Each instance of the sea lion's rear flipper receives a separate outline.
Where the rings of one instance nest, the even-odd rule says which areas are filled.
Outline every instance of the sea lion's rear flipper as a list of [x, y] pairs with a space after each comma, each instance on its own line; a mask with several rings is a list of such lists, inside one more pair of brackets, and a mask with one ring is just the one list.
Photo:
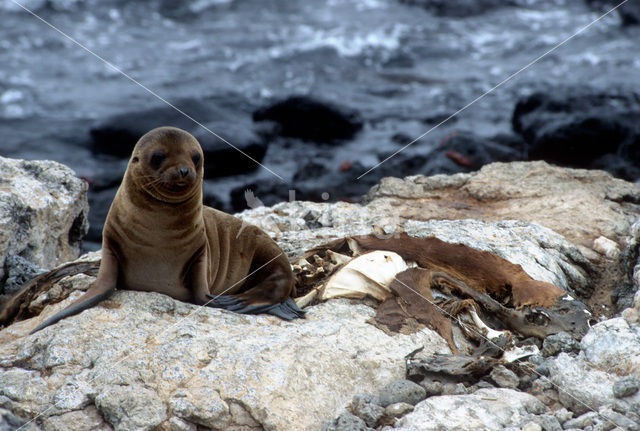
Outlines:
[[207, 305], [214, 308], [220, 308], [242, 314], [271, 314], [286, 320], [292, 320], [298, 318], [303, 318], [306, 312], [297, 306], [290, 296], [284, 302], [272, 304], [248, 305], [245, 299], [240, 296], [225, 295], [221, 296], [206, 295], [214, 301], [207, 303]]
[[67, 317], [80, 313], [80, 312], [92, 307], [108, 297], [116, 290], [114, 285], [112, 288], [101, 292], [91, 292], [91, 290], [88, 291], [78, 300], [83, 299], [81, 302], [77, 302], [46, 320], [29, 333], [30, 335], [35, 333], [46, 327], [56, 323], [60, 320]]

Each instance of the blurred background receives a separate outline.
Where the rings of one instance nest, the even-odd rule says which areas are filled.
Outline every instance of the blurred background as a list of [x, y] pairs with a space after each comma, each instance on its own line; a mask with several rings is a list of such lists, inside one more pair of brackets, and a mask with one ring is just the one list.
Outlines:
[[260, 203], [244, 199], [247, 188], [266, 206], [288, 199], [293, 189], [297, 199], [356, 201], [382, 177], [474, 171], [491, 161], [544, 160], [560, 165], [604, 169], [621, 178], [638, 181], [640, 169], [640, 0], [631, 1], [361, 178], [359, 176], [597, 18], [616, 3], [590, 0], [341, 0], [292, 2], [288, 0], [142, 0], [16, 0], [264, 165], [266, 170], [10, 1], [0, 0], [0, 156], [16, 158], [57, 160], [69, 166], [89, 183], [91, 229], [85, 247], [98, 249], [103, 221], [137, 138], [155, 126], [174, 125], [194, 133], [205, 149], [205, 203], [232, 213]]

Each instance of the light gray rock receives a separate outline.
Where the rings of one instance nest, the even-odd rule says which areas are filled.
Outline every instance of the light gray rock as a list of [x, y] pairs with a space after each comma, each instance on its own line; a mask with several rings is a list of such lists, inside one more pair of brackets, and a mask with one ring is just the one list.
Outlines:
[[384, 409], [384, 414], [390, 417], [400, 417], [414, 410], [414, 406], [407, 403], [402, 402], [398, 403], [395, 403], [388, 406]]
[[633, 395], [639, 391], [640, 385], [640, 380], [632, 376], [630, 377], [626, 377], [615, 382], [612, 389], [614, 397], [618, 398], [622, 398], [627, 397]]
[[380, 406], [385, 407], [390, 406], [388, 405], [402, 402], [414, 405], [426, 398], [426, 390], [421, 386], [411, 381], [402, 379], [398, 379], [391, 382], [384, 386], [379, 395]]
[[600, 424], [602, 424], [602, 428], [607, 428], [611, 429], [617, 427], [618, 427], [626, 431], [636, 431], [640, 430], [640, 423], [634, 421], [624, 415], [619, 413], [615, 411], [609, 406], [603, 406], [598, 410]]
[[[72, 170], [58, 163], [51, 161], [30, 161], [11, 159], [0, 157], [0, 281], [9, 276], [8, 292], [13, 290], [24, 280], [19, 276], [26, 270], [36, 273], [41, 268], [50, 268], [78, 257], [81, 247], [81, 241], [88, 229], [87, 216], [88, 212], [87, 189], [86, 182], [76, 177]], [[14, 266], [21, 268], [19, 272], [10, 270]]]
[[582, 429], [595, 424], [598, 415], [597, 412], [589, 411], [573, 419], [569, 420], [563, 424], [564, 429], [574, 429], [572, 428]]
[[109, 423], [118, 431], [134, 430], [151, 431], [167, 418], [166, 407], [155, 391], [133, 384], [128, 386], [109, 385], [101, 390], [95, 398], [95, 405]]
[[537, 423], [533, 421], [527, 423], [522, 427], [522, 431], [542, 431], [542, 427]]
[[622, 376], [632, 375], [640, 378], [640, 325], [632, 325], [622, 318], [613, 318], [594, 325], [581, 341], [581, 348], [585, 354], [585, 359], [594, 364], [599, 368]]
[[554, 415], [560, 424], [563, 424], [569, 420], [573, 417], [573, 413], [569, 411], [565, 408], [561, 408], [561, 409], [554, 411]]
[[[448, 350], [446, 343], [433, 331], [426, 329], [411, 335], [388, 335], [367, 322], [376, 313], [369, 306], [352, 304], [346, 300], [334, 300], [310, 308], [306, 319], [287, 322], [272, 316], [241, 315], [179, 302], [158, 293], [120, 291], [107, 301], [31, 336], [26, 335], [38, 319], [18, 322], [0, 332], [0, 406], [28, 417], [52, 406], [37, 422], [46, 429], [54, 420], [58, 425], [63, 414], [75, 412], [74, 420], [93, 420], [86, 412], [88, 401], [94, 398], [97, 410], [112, 427], [123, 430], [156, 426], [167, 427], [173, 418], [201, 426], [219, 429], [241, 426], [280, 430], [290, 430], [293, 422], [297, 430], [316, 430], [343, 409], [356, 393], [377, 391], [390, 381], [405, 376], [405, 355], [423, 345], [430, 354]], [[77, 296], [79, 291], [62, 303], [47, 307], [39, 320], [55, 312]]]
[[502, 365], [499, 365], [491, 371], [490, 376], [493, 380], [499, 387], [516, 389], [519, 383], [519, 379], [517, 375], [512, 371], [508, 369]]
[[546, 414], [536, 416], [535, 421], [536, 423], [541, 426], [542, 430], [547, 431], [562, 431], [563, 428], [555, 416]]
[[397, 427], [405, 427], [421, 431], [426, 431], [447, 429], [466, 430], [476, 430], [499, 429], [510, 426], [520, 426], [528, 414], [542, 414], [547, 408], [534, 396], [509, 389], [496, 388], [494, 389], [481, 389], [472, 394], [466, 395], [446, 395], [428, 398], [416, 405], [414, 411], [401, 418], [397, 423]]
[[605, 372], [592, 367], [580, 358], [574, 358], [565, 353], [561, 353], [549, 362], [550, 378], [558, 392], [560, 402], [569, 410], [577, 414], [582, 414], [590, 410], [597, 410], [600, 406], [613, 403], [612, 385], [617, 378]]

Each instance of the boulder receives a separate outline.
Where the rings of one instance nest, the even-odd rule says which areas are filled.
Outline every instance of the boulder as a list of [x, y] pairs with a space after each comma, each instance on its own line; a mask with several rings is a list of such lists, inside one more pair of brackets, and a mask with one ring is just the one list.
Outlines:
[[[607, 308], [612, 303], [612, 286], [618, 286], [613, 302], [619, 310], [629, 306], [635, 292], [631, 278], [633, 266], [637, 264], [640, 229], [630, 229], [640, 215], [640, 184], [627, 182], [602, 171], [560, 168], [541, 162], [492, 163], [475, 172], [466, 174], [405, 177], [405, 179], [385, 178], [365, 196], [366, 207], [371, 213], [392, 214], [400, 220], [475, 219], [490, 221], [514, 219], [537, 223], [554, 231], [576, 246], [596, 269], [589, 274], [594, 293], [583, 292], [591, 297], [591, 303], [598, 306], [597, 313]], [[596, 242], [601, 236], [617, 244], [619, 254], [609, 253], [613, 258], [607, 257]]]
[[640, 177], [638, 165], [640, 161], [640, 114], [639, 95], [630, 91], [614, 91], [602, 92], [588, 88], [558, 87], [545, 92], [538, 92], [522, 98], [518, 101], [513, 114], [512, 123], [514, 131], [522, 135], [528, 146], [528, 156], [530, 160], [543, 160], [571, 167], [612, 169], [612, 173], [618, 175], [623, 174], [625, 179], [634, 180]]
[[276, 101], [269, 105], [257, 109], [253, 114], [254, 121], [268, 121], [275, 122], [280, 127], [279, 134], [285, 137], [291, 137], [321, 143], [329, 143], [351, 139], [363, 126], [362, 120], [357, 112], [349, 108], [338, 106], [333, 103], [306, 96], [292, 96], [285, 99]]
[[[358, 392], [371, 392], [404, 375], [404, 356], [422, 345], [430, 352], [448, 351], [446, 344], [436, 333], [426, 329], [411, 335], [388, 335], [367, 322], [376, 312], [365, 305], [352, 305], [346, 300], [336, 300], [313, 307], [304, 320], [285, 322], [274, 317], [244, 315], [182, 303], [157, 293], [120, 291], [109, 301], [30, 336], [26, 335], [35, 323], [32, 319], [16, 323], [0, 332], [0, 406], [27, 418], [44, 411], [37, 423], [48, 429], [80, 429], [73, 424], [81, 418], [85, 424], [97, 410], [103, 421], [118, 430], [149, 429], [170, 429], [170, 422], [176, 419], [195, 425], [217, 429], [245, 426], [277, 430], [297, 429], [314, 430], [337, 414]], [[45, 311], [47, 315], [67, 304], [68, 300]], [[62, 417], [69, 417], [69, 423], [60, 423]]]
[[[640, 5], [636, 2], [630, 1], [632, 2], [627, 2], [618, 8], [617, 11], [621, 19], [622, 25], [627, 26], [640, 24]], [[601, 13], [607, 12], [620, 3], [614, 0], [586, 0], [586, 3], [592, 8]]]
[[76, 177], [72, 170], [58, 163], [51, 161], [30, 161], [10, 159], [0, 157], [0, 289], [0, 293], [6, 293], [17, 289], [29, 276], [76, 258], [80, 252], [83, 238], [88, 228], [87, 183]]
[[529, 414], [541, 414], [547, 409], [536, 397], [510, 389], [495, 388], [493, 389], [481, 389], [472, 394], [462, 395], [446, 395], [428, 398], [415, 406], [414, 411], [401, 418], [395, 425], [401, 428], [407, 428], [422, 431], [433, 431], [445, 429], [472, 430], [501, 429], [505, 427], [524, 425], [524, 422]]
[[[392, 382], [406, 377], [406, 355], [424, 346], [423, 355], [449, 351], [445, 340], [426, 327], [412, 334], [390, 334], [373, 325], [374, 310], [365, 301], [333, 300], [308, 308], [307, 319], [286, 322], [271, 316], [241, 315], [179, 302], [158, 293], [121, 291], [89, 310], [61, 321], [33, 335], [27, 335], [40, 321], [63, 308], [89, 286], [94, 277], [81, 274], [62, 279], [49, 291], [34, 298], [30, 308], [44, 310], [36, 317], [14, 323], [0, 332], [0, 408], [26, 420], [42, 413], [34, 424], [45, 429], [194, 429], [201, 426], [216, 429], [292, 429], [317, 429], [324, 423], [327, 427], [352, 426], [366, 427], [366, 423], [344, 412], [356, 393], [376, 394]], [[297, 258], [306, 250], [339, 237], [376, 232], [383, 236], [402, 231], [414, 236], [431, 236], [495, 253], [520, 266], [535, 279], [551, 282], [582, 297], [593, 290], [593, 266], [601, 262], [620, 264], [594, 249], [593, 240], [605, 236], [621, 248], [617, 258], [635, 262], [632, 221], [638, 217], [638, 186], [614, 179], [609, 174], [557, 168], [540, 163], [493, 164], [476, 173], [430, 177], [388, 178], [369, 192], [366, 206], [343, 202], [328, 204], [294, 201], [245, 211], [238, 216], [259, 226], [276, 239], [290, 258]], [[548, 373], [553, 382], [578, 398], [600, 391], [594, 407], [611, 405], [631, 416], [639, 393], [618, 399], [613, 397], [613, 385], [621, 379], [603, 368], [631, 364], [624, 371], [635, 377], [632, 357], [637, 327], [622, 319], [596, 324], [582, 341], [580, 356], [573, 358], [564, 353], [548, 360]], [[467, 394], [433, 396], [420, 402], [397, 423], [403, 429], [492, 429], [540, 422], [548, 411], [536, 397], [510, 389], [486, 388]], [[628, 264], [625, 270], [608, 273], [609, 287], [620, 283], [634, 267]], [[560, 396], [560, 400], [569, 410], [580, 412], [580, 405]], [[373, 424], [378, 416], [357, 410]], [[619, 350], [606, 346], [618, 342]]]

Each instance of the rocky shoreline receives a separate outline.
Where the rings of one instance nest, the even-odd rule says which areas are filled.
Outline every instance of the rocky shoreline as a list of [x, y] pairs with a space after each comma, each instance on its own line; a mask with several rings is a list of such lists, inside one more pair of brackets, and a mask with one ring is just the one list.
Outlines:
[[[379, 230], [389, 234], [401, 230], [413, 236], [430, 236], [492, 252], [523, 267], [533, 278], [554, 283], [590, 305], [599, 320], [579, 342], [561, 333], [536, 344], [538, 352], [516, 362], [497, 364], [468, 380], [418, 372], [436, 358], [455, 364], [444, 339], [425, 326], [412, 333], [389, 333], [374, 325], [374, 302], [339, 299], [309, 307], [305, 320], [286, 322], [267, 316], [246, 316], [182, 303], [158, 294], [121, 291], [102, 304], [32, 336], [27, 335], [42, 316], [16, 322], [0, 331], [0, 430], [10, 430], [37, 416], [25, 429], [184, 430], [209, 429], [254, 430], [358, 430], [413, 431], [444, 429], [581, 430], [640, 429], [640, 395], [637, 391], [640, 374], [640, 261], [640, 185], [617, 179], [603, 172], [560, 168], [541, 162], [494, 163], [469, 174], [385, 178], [364, 197], [365, 204], [290, 202], [244, 211], [239, 216], [269, 232], [292, 259], [314, 246], [336, 238]], [[3, 270], [14, 277], [28, 267], [50, 269], [78, 254], [77, 242], [70, 233], [87, 228], [75, 220], [86, 217], [86, 188], [59, 164], [0, 160], [15, 171], [0, 193], [11, 198], [12, 206], [2, 207], [3, 232], [21, 232], [2, 249]], [[94, 277], [80, 274], [64, 278], [27, 305], [33, 316], [53, 314], [89, 286]], [[64, 250], [75, 244], [72, 254], [40, 252], [41, 232], [51, 218], [69, 221], [54, 242]], [[471, 354], [474, 348], [457, 336], [462, 355]], [[70, 199], [61, 190], [70, 190], [79, 206], [63, 206]], [[88, 261], [99, 259], [96, 253], [83, 258]], [[35, 214], [28, 220], [15, 214]]]

